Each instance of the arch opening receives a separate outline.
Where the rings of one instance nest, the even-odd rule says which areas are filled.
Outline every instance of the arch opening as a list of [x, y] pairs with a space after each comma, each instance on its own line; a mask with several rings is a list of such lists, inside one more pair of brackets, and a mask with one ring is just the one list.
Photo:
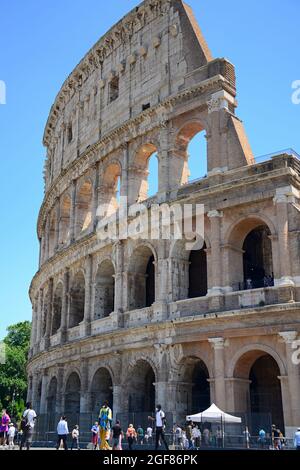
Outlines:
[[85, 281], [84, 276], [82, 272], [78, 272], [75, 276], [72, 283], [70, 291], [70, 309], [69, 324], [69, 328], [77, 326], [83, 321], [84, 317], [85, 293]]
[[95, 315], [95, 319], [98, 319], [106, 317], [114, 311], [115, 282], [115, 278], [114, 277], [115, 273], [113, 263], [109, 260], [104, 260], [100, 265], [97, 270], [95, 286], [95, 303], [94, 307]]
[[106, 400], [107, 400], [111, 409], [113, 409], [113, 385], [111, 376], [109, 372], [105, 367], [98, 369], [93, 378], [91, 388], [91, 409], [94, 414], [98, 416], [101, 407]]
[[128, 409], [129, 413], [140, 413], [142, 412], [150, 414], [154, 412], [155, 406], [155, 374], [152, 367], [147, 361], [143, 360], [139, 360], [136, 364], [131, 372], [130, 376], [130, 380], [128, 394]]
[[204, 361], [196, 357], [187, 357], [182, 364], [180, 372], [180, 381], [178, 382], [177, 395], [177, 400], [179, 413], [183, 417], [189, 414], [197, 413], [206, 409], [210, 406], [210, 394], [209, 373]]
[[82, 185], [79, 190], [76, 200], [76, 226], [75, 230], [77, 237], [81, 233], [85, 231], [91, 226], [92, 216], [91, 208], [92, 204], [92, 185], [90, 181], [85, 181]]
[[134, 169], [130, 183], [131, 189], [133, 191], [133, 195], [131, 198], [131, 202], [141, 202], [155, 195], [159, 189], [158, 185], [159, 177], [159, 162], [157, 148], [154, 144], [148, 143], [141, 146], [136, 153], [134, 165]]
[[189, 282], [188, 297], [193, 298], [205, 296], [207, 295], [207, 264], [206, 247], [205, 243], [201, 250], [193, 250], [190, 252], [189, 263]]
[[130, 294], [129, 302], [130, 310], [149, 307], [155, 302], [155, 259], [152, 250], [147, 246], [141, 246], [133, 252], [130, 262], [129, 270], [130, 274], [129, 285], [129, 296]]
[[205, 130], [201, 123], [197, 121], [193, 121], [188, 123], [180, 129], [176, 139], [176, 147], [178, 156], [182, 157], [181, 165], [179, 169], [179, 184], [186, 184], [206, 176], [208, 171], [207, 150], [207, 143]]
[[52, 323], [51, 334], [53, 335], [57, 333], [61, 325], [62, 306], [63, 288], [63, 287], [61, 283], [59, 283], [55, 290], [53, 300], [53, 314]]
[[80, 413], [80, 398], [81, 382], [79, 377], [77, 373], [73, 372], [69, 377], [66, 384], [65, 395], [65, 411], [67, 415], [72, 415]]
[[59, 235], [59, 245], [63, 245], [67, 244], [70, 238], [70, 223], [71, 203], [71, 199], [69, 195], [65, 195], [62, 200], [60, 211]]

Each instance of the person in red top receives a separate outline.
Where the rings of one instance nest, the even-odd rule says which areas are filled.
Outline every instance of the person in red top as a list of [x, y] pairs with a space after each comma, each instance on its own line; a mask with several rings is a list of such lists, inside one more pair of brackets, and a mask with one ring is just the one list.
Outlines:
[[136, 441], [137, 435], [135, 428], [134, 429], [133, 424], [129, 424], [129, 426], [126, 433], [127, 441], [128, 439], [129, 450], [133, 450], [132, 446], [133, 446], [134, 441]]
[[6, 409], [2, 409], [2, 414], [0, 422], [0, 446], [2, 446], [6, 444], [7, 433], [8, 431], [10, 420], [10, 418], [6, 411]]

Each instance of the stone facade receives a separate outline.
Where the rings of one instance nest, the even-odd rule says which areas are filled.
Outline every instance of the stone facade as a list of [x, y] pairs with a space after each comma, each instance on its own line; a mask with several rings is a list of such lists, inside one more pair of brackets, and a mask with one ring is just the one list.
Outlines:
[[[28, 366], [29, 396], [41, 414], [53, 411], [92, 412], [106, 396], [111, 402], [114, 414], [123, 411], [150, 412], [157, 401], [178, 420], [213, 401], [227, 412], [268, 413], [287, 431], [300, 423], [300, 386], [299, 367], [291, 358], [300, 332], [300, 162], [292, 152], [278, 155], [262, 163], [255, 163], [241, 120], [236, 116], [235, 67], [225, 59], [213, 58], [190, 9], [180, 0], [146, 0], [117, 24], [90, 50], [64, 83], [51, 109], [44, 135], [47, 157], [45, 165], [45, 195], [38, 219], [38, 237], [40, 241], [40, 265], [29, 290], [33, 309], [31, 345]], [[99, 205], [107, 203], [116, 211], [118, 206], [118, 189], [121, 196], [127, 196], [130, 205], [144, 200], [146, 204], [197, 203], [205, 205], [205, 246], [197, 252], [187, 252], [181, 240], [143, 240], [99, 241], [96, 231]], [[198, 132], [205, 132], [207, 141], [207, 176], [189, 183], [188, 144]], [[148, 199], [148, 159], [156, 152], [158, 160], [158, 193]]]

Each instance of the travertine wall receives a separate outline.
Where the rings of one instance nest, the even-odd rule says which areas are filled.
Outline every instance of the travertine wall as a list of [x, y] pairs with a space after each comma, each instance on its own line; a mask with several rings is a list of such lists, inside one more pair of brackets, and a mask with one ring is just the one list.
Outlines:
[[[284, 154], [260, 164], [255, 163], [241, 122], [235, 114], [235, 74], [233, 65], [224, 59], [213, 59], [189, 8], [178, 0], [147, 0], [121, 20], [92, 48], [64, 83], [51, 109], [44, 135], [47, 157], [45, 167], [45, 195], [38, 219], [38, 235], [41, 245], [39, 270], [32, 281], [30, 292], [33, 308], [33, 323], [28, 374], [30, 379], [29, 396], [36, 401], [41, 393], [40, 411], [45, 413], [54, 393], [53, 378], [57, 381], [56, 409], [60, 412], [64, 409], [69, 388], [79, 385], [80, 409], [84, 412], [94, 408], [97, 392], [92, 378], [99, 368], [106, 370], [104, 383], [112, 383], [114, 413], [128, 409], [128, 397], [133, 392], [128, 378], [142, 360], [154, 373], [156, 399], [179, 418], [189, 411], [183, 397], [192, 395], [192, 368], [200, 359], [207, 368], [211, 399], [227, 411], [247, 411], [249, 407], [249, 370], [261, 355], [271, 355], [279, 368], [285, 427], [300, 425], [299, 407], [300, 383], [298, 367], [291, 361], [293, 344], [299, 333], [300, 271], [299, 233], [300, 163], [294, 155]], [[99, 205], [110, 203], [112, 213], [118, 208], [118, 180], [121, 195], [128, 197], [129, 203], [197, 203], [205, 206], [205, 251], [206, 267], [200, 272], [207, 277], [207, 295], [189, 299], [191, 258], [182, 241], [148, 240], [99, 241], [96, 231]], [[244, 290], [244, 242], [248, 234], [262, 226], [268, 230], [272, 255], [271, 283]], [[188, 144], [198, 132], [205, 132], [207, 140], [207, 177], [193, 183], [188, 182]], [[158, 193], [149, 200], [147, 194], [149, 157], [155, 152], [158, 158]], [[105, 396], [105, 390], [98, 388], [99, 396]]]

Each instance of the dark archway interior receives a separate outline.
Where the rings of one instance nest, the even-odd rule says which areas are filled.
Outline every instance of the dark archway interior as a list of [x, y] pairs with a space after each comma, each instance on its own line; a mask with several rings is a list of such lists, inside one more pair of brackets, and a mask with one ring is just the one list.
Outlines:
[[211, 403], [210, 402], [210, 386], [208, 381], [209, 377], [208, 371], [203, 361], [199, 361], [194, 365], [194, 369], [192, 375], [192, 381], [193, 385], [192, 392], [192, 413], [197, 413], [203, 411], [209, 407]]
[[146, 274], [146, 307], [150, 306], [154, 303], [155, 299], [155, 273], [154, 260], [154, 256], [152, 255], [149, 260], [147, 265]]
[[54, 335], [59, 329], [61, 325], [62, 302], [63, 289], [61, 284], [59, 284], [55, 291], [53, 303], [53, 312], [52, 327], [51, 334]]
[[193, 298], [205, 296], [207, 293], [207, 265], [206, 248], [205, 243], [201, 250], [195, 250], [191, 251], [189, 259], [190, 264], [189, 269], [189, 290], [188, 294], [189, 298]]
[[152, 368], [147, 362], [143, 361], [139, 361], [133, 370], [131, 379], [130, 383], [129, 396], [128, 411], [138, 413], [142, 412], [146, 412], [149, 414], [153, 413], [155, 406], [155, 376], [154, 372]]
[[[271, 356], [266, 354], [257, 359], [252, 366], [250, 370], [249, 379], [251, 381], [250, 388], [250, 400], [251, 412], [253, 415], [253, 427], [252, 432], [257, 431], [261, 421], [267, 421], [268, 417], [263, 415], [269, 415], [273, 425], [274, 424], [283, 431], [284, 427], [281, 387], [278, 377], [280, 373], [279, 367], [275, 361]], [[261, 418], [254, 415], [261, 414]]]
[[78, 414], [80, 411], [80, 394], [81, 384], [80, 379], [77, 373], [72, 373], [68, 379], [66, 387], [65, 400], [65, 413], [68, 414]]
[[113, 409], [113, 387], [112, 380], [110, 374], [108, 370], [104, 368], [100, 368], [96, 373], [93, 379], [91, 390], [91, 400], [92, 412], [98, 415], [101, 407], [106, 400], [107, 400], [111, 409]]
[[82, 273], [78, 273], [74, 280], [70, 293], [71, 295], [70, 315], [69, 326], [71, 328], [77, 326], [83, 321], [84, 317], [85, 292], [85, 282], [84, 277]]
[[249, 233], [245, 239], [243, 246], [244, 253], [243, 256], [244, 282], [246, 284], [251, 280], [250, 287], [257, 288], [262, 287], [268, 283], [273, 286], [273, 273], [272, 250], [271, 241], [269, 237], [270, 236], [270, 232], [267, 226], [262, 225], [256, 228]]

